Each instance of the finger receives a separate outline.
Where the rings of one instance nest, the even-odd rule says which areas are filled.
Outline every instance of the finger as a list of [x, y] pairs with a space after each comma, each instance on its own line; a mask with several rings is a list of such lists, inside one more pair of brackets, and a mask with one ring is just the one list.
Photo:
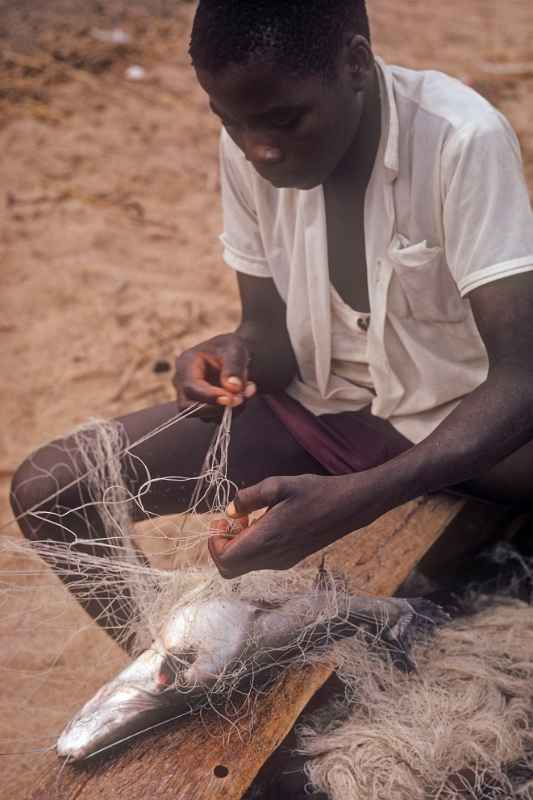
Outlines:
[[239, 518], [264, 508], [276, 505], [283, 497], [283, 483], [281, 479], [277, 478], [269, 478], [253, 486], [239, 490], [232, 503], [228, 507], [226, 514], [232, 518]]
[[224, 407], [236, 407], [242, 404], [242, 397], [236, 396], [221, 385], [214, 384], [209, 378], [220, 372], [222, 364], [221, 359], [209, 353], [197, 353], [191, 364], [189, 370], [190, 380], [185, 386], [185, 392], [189, 398], [211, 402], [215, 402]]
[[215, 374], [219, 374], [222, 366], [222, 361], [214, 355], [199, 350], [197, 351], [187, 351], [176, 358], [175, 373], [173, 381], [178, 391], [185, 383], [197, 380], [207, 380], [208, 372]]
[[[265, 537], [265, 517], [259, 521], [241, 530], [234, 538], [230, 539], [220, 536], [214, 536], [209, 539], [208, 544], [210, 554], [220, 574], [227, 579], [235, 578], [255, 570], [276, 568], [275, 554], [267, 544], [271, 537]], [[267, 532], [270, 527], [267, 521]]]
[[243, 393], [244, 398], [249, 399], [255, 395], [256, 395], [257, 391], [257, 385], [253, 382], [248, 382]]
[[187, 407], [191, 405], [191, 401], [187, 400], [187, 399], [179, 386], [176, 386], [176, 403], [178, 411], [184, 411]]
[[226, 510], [227, 516], [235, 520], [249, 516], [246, 513], [240, 513], [235, 504], [235, 501], [232, 501], [228, 506]]
[[213, 404], [224, 398], [226, 402], [219, 405], [233, 405], [234, 398], [230, 396], [226, 390], [221, 387], [211, 384], [205, 380], [196, 380], [184, 384], [183, 389], [183, 393], [189, 401], [203, 402]]
[[236, 408], [242, 404], [244, 397], [241, 391], [242, 383], [240, 379], [236, 377], [229, 378], [224, 387], [222, 383], [221, 372], [223, 365], [223, 359], [216, 354], [206, 351], [199, 350], [181, 357], [177, 362], [176, 373], [173, 381], [178, 395], [183, 395], [187, 400], [214, 404], [217, 403], [222, 406]]
[[215, 520], [210, 527], [210, 531], [211, 537], [221, 537], [227, 540], [233, 539], [247, 527], [249, 522], [247, 517], [243, 517], [236, 521], [224, 519]]
[[203, 402], [214, 404], [219, 397], [232, 397], [219, 383], [218, 378], [222, 363], [218, 356], [201, 351], [192, 353], [188, 353], [177, 359], [176, 366], [176, 371], [173, 382], [181, 403], [185, 399], [189, 401]]
[[225, 388], [232, 393], [239, 394], [243, 394], [243, 388], [244, 384], [242, 379], [233, 374], [228, 377], [221, 375], [221, 382], [224, 387]]
[[217, 398], [217, 403], [221, 406], [226, 407], [230, 407], [235, 408], [242, 405], [243, 401], [242, 396], [238, 395], [232, 397], [224, 395]]
[[227, 577], [221, 560], [228, 545], [233, 541], [247, 528], [248, 522], [248, 518], [244, 517], [237, 521], [217, 520], [212, 523], [210, 531], [211, 535], [208, 540], [208, 550], [215, 564], [223, 576]]
[[249, 353], [245, 344], [236, 337], [232, 342], [227, 344], [222, 355], [221, 384], [229, 391], [236, 394], [241, 394], [246, 387], [248, 380], [248, 373]]
[[[233, 395], [234, 402], [232, 403], [222, 399], [219, 404], [223, 405], [237, 407], [243, 404], [247, 400], [253, 397], [257, 392], [257, 387], [255, 383], [251, 382], [247, 382], [244, 391], [241, 391]], [[242, 384], [240, 380], [232, 377], [225, 382], [226, 387], [229, 385], [234, 387], [233, 391], [237, 392], [238, 387], [242, 388]]]
[[238, 543], [241, 536], [248, 534], [252, 528], [245, 528], [238, 536], [232, 539], [225, 538], [224, 536], [213, 536], [208, 539], [208, 549], [211, 557], [222, 577], [229, 579], [237, 577], [253, 569], [253, 566], [249, 567], [237, 554], [237, 558], [231, 559], [231, 564], [226, 563], [230, 551], [235, 548], [239, 551]]
[[221, 561], [224, 555], [226, 549], [231, 541], [222, 536], [213, 536], [208, 539], [208, 549], [210, 556], [221, 573], [223, 573], [223, 567]]

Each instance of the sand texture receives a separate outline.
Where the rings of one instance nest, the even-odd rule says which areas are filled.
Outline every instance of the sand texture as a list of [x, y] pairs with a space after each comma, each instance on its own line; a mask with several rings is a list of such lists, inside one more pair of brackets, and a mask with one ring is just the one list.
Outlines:
[[[18, 463], [33, 449], [90, 417], [109, 417], [173, 398], [169, 372], [153, 371], [158, 362], [172, 363], [176, 353], [213, 334], [233, 330], [239, 316], [234, 276], [222, 262], [218, 238], [221, 228], [217, 158], [218, 124], [194, 78], [186, 51], [194, 4], [155, 0], [97, 2], [93, 0], [0, 0], [0, 332], [0, 355], [3, 379], [0, 389], [0, 524], [11, 519], [7, 496], [10, 478]], [[533, 16], [530, 0], [451, 0], [446, 4], [416, 0], [370, 0], [375, 50], [389, 61], [412, 67], [442, 69], [473, 85], [508, 115], [521, 140], [529, 186], [533, 189], [533, 50], [530, 37]], [[50, 733], [104, 680], [125, 661], [121, 655], [71, 602], [65, 615], [80, 633], [66, 644], [59, 659], [41, 615], [61, 596], [53, 578], [42, 575], [1, 579], [0, 586], [0, 752], [18, 752], [50, 742]], [[27, 797], [40, 756], [30, 753], [2, 758], [0, 795], [15, 799]], [[102, 41], [101, 30], [124, 29], [130, 42], [120, 45]], [[0, 574], [23, 566], [23, 560], [14, 555], [3, 557]], [[134, 64], [144, 67], [144, 80], [129, 80], [126, 70]], [[43, 670], [47, 673], [46, 703], [39, 694]], [[19, 584], [37, 587], [35, 592], [17, 592]], [[4, 528], [1, 535], [16, 536], [16, 527]], [[68, 600], [61, 594], [62, 614]]]

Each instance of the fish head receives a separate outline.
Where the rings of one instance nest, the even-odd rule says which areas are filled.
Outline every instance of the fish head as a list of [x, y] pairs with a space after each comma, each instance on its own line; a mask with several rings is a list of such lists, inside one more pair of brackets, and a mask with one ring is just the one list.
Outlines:
[[162, 632], [162, 644], [168, 656], [162, 672], [173, 675], [175, 688], [197, 688], [204, 691], [208, 690], [231, 671], [235, 664], [245, 660], [254, 641], [257, 619], [263, 610], [255, 604], [234, 598], [219, 598], [180, 609], [172, 615]]
[[173, 609], [161, 631], [160, 638], [117, 676], [102, 687], [92, 699], [87, 702], [66, 727], [59, 738], [56, 747], [58, 755], [75, 761], [85, 759], [164, 720], [188, 711], [244, 653], [249, 640], [253, 620], [259, 611], [255, 606], [232, 599], [211, 601]]
[[188, 694], [174, 692], [173, 667], [165, 653], [150, 649], [142, 654], [115, 678], [103, 686], [92, 699], [88, 701], [64, 729], [56, 745], [58, 755], [74, 761], [85, 759], [144, 730], [188, 706]]

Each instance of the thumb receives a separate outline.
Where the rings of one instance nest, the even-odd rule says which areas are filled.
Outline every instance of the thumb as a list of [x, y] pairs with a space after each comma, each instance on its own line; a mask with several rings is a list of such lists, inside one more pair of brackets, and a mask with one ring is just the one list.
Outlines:
[[227, 509], [227, 515], [231, 518], [237, 518], [249, 515], [250, 513], [274, 506], [283, 499], [283, 484], [280, 478], [269, 478], [253, 486], [239, 490], [234, 499]]
[[248, 376], [249, 353], [245, 344], [235, 337], [231, 342], [227, 343], [222, 354], [221, 384], [230, 391], [239, 392], [243, 392], [247, 386]]

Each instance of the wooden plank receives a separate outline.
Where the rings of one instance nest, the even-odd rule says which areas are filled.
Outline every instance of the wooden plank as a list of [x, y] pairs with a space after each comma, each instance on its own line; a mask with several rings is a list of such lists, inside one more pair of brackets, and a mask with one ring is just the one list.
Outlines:
[[[63, 800], [122, 800], [139, 800], [146, 797], [179, 800], [240, 800], [267, 759], [285, 738], [309, 701], [332, 673], [332, 665], [316, 665], [289, 669], [267, 694], [257, 699], [253, 714], [235, 724], [224, 723], [218, 718], [190, 718], [163, 727], [134, 741], [121, 752], [115, 752], [80, 766], [67, 766], [59, 772], [60, 765], [53, 754], [49, 756], [42, 782], [32, 795], [33, 800], [42, 800], [59, 797]], [[327, 565], [349, 575], [350, 588], [354, 593], [391, 595], [441, 535], [460, 518], [466, 526], [472, 515], [487, 528], [494, 525], [494, 509], [490, 506], [480, 513], [479, 504], [466, 503], [463, 499], [442, 494], [416, 500], [389, 513], [370, 526], [346, 537], [328, 549]], [[316, 555], [306, 561], [308, 565], [319, 564], [320, 556]]]

